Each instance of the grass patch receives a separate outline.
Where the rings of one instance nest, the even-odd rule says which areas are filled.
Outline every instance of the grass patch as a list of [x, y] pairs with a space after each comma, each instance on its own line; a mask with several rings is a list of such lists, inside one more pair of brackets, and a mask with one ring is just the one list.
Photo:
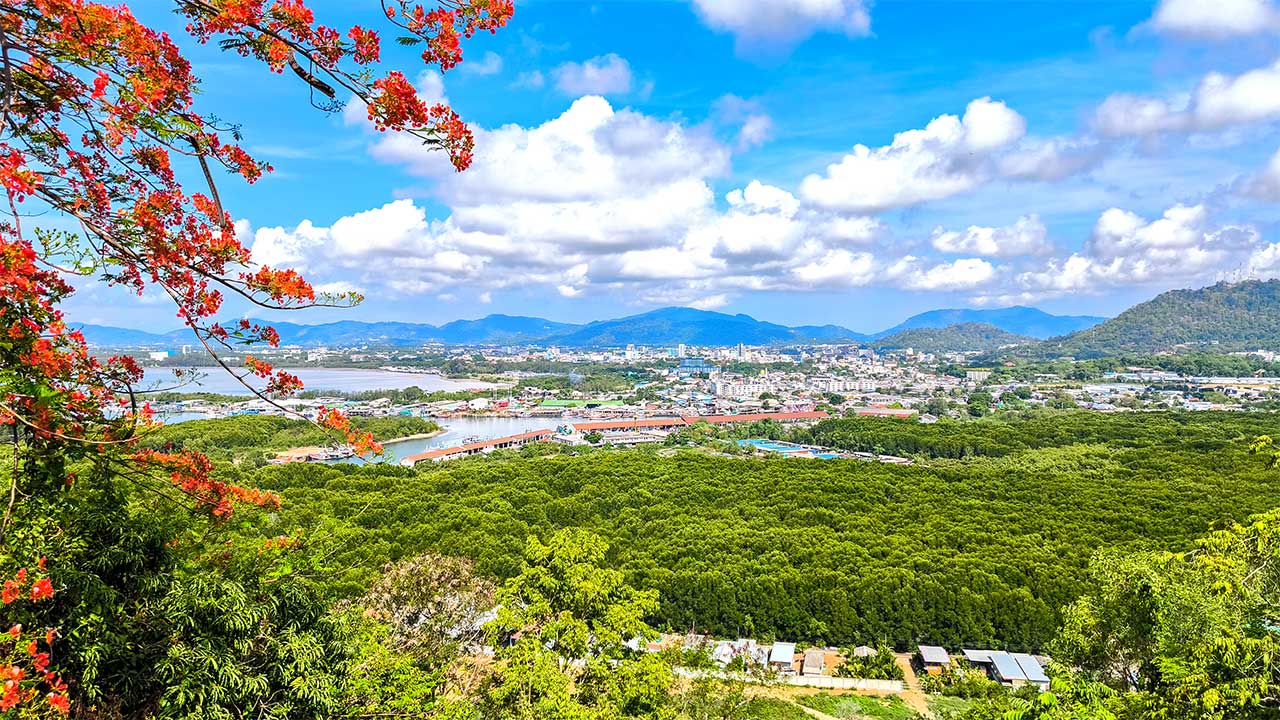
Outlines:
[[883, 697], [850, 695], [833, 695], [822, 692], [812, 695], [797, 696], [795, 700], [801, 704], [837, 718], [853, 720], [869, 719], [878, 720], [911, 720], [920, 716], [906, 705], [900, 697], [894, 696]]
[[936, 696], [930, 695], [927, 700], [928, 706], [936, 720], [946, 720], [960, 716], [973, 706], [973, 701], [964, 698], [947, 696]]
[[773, 698], [755, 698], [745, 707], [741, 716], [745, 720], [809, 720], [809, 716], [793, 703], [784, 700]]

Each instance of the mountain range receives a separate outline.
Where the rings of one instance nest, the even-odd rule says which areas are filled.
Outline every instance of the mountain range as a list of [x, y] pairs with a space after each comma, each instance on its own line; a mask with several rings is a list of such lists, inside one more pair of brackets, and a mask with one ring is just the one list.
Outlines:
[[[868, 335], [835, 325], [788, 326], [761, 321], [744, 314], [733, 315], [689, 308], [671, 307], [620, 318], [577, 324], [561, 323], [534, 317], [492, 315], [476, 320], [458, 320], [439, 326], [417, 323], [344, 321], [314, 325], [272, 321], [284, 345], [344, 347], [361, 346], [415, 346], [432, 341], [448, 344], [538, 344], [571, 347], [612, 347], [629, 345], [669, 345], [682, 344], [709, 346], [844, 342], [869, 342], [905, 331], [970, 323], [990, 325], [1004, 332], [1039, 339], [1068, 333], [1105, 321], [1101, 317], [1057, 316], [1029, 307], [936, 310], [917, 315], [889, 329]], [[189, 331], [182, 329], [162, 334], [100, 325], [80, 326], [90, 344], [99, 347], [171, 347], [191, 343]]]

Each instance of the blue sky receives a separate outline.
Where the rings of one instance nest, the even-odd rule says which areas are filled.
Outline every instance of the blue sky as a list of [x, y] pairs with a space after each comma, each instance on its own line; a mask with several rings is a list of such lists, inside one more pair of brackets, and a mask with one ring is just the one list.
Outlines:
[[[1154, 2], [860, 2], [856, 0], [608, 0], [597, 2], [527, 0], [504, 31], [467, 44], [464, 64], [443, 76], [423, 70], [413, 51], [385, 43], [384, 62], [416, 78], [424, 97], [445, 97], [477, 130], [477, 165], [459, 177], [447, 171], [441, 157], [367, 128], [361, 107], [330, 116], [310, 109], [303, 85], [234, 56], [184, 40], [204, 82], [200, 109], [241, 124], [247, 148], [276, 167], [273, 176], [250, 188], [227, 178], [222, 193], [259, 261], [299, 267], [323, 287], [361, 289], [369, 299], [359, 309], [280, 315], [298, 323], [347, 319], [433, 322], [505, 312], [581, 321], [687, 304], [787, 323], [833, 323], [875, 331], [928, 308], [1030, 304], [1058, 313], [1112, 314], [1166, 289], [1280, 274], [1280, 11], [1267, 0], [1169, 0]], [[72, 320], [161, 329], [177, 326], [170, 309], [158, 301], [90, 285], [68, 304]], [[378, 24], [376, 2], [314, 2], [329, 25]], [[143, 18], [183, 38], [179, 21], [151, 2]]]

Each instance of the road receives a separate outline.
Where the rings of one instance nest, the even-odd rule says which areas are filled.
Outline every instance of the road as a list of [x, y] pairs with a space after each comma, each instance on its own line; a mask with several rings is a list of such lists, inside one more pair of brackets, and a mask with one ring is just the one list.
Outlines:
[[926, 717], [932, 717], [928, 706], [926, 694], [922, 691], [918, 678], [911, 664], [912, 654], [908, 653], [898, 653], [894, 655], [898, 666], [902, 669], [904, 676], [904, 682], [906, 687], [901, 696], [906, 705]]

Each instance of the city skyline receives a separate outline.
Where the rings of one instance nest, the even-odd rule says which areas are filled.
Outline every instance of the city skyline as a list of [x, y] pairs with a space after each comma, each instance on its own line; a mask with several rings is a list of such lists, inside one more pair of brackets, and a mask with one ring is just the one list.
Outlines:
[[[1280, 246], [1273, 245], [1280, 194], [1280, 100], [1275, 6], [1253, 0], [1233, 0], [1208, 17], [1191, 3], [1073, 4], [1048, 24], [1049, 7], [1024, 3], [927, 4], [651, 2], [589, 4], [534, 1], [520, 4], [509, 31], [468, 45], [466, 62], [444, 77], [427, 72], [415, 78], [422, 95], [447, 98], [477, 130], [476, 165], [461, 176], [444, 170], [445, 158], [370, 130], [357, 107], [329, 116], [316, 112], [285, 128], [272, 122], [277, 110], [303, 90], [183, 37], [170, 15], [143, 18], [169, 29], [192, 54], [197, 75], [235, 82], [210, 83], [200, 109], [242, 124], [246, 146], [277, 171], [252, 188], [225, 182], [225, 198], [257, 260], [298, 268], [324, 289], [359, 289], [369, 298], [361, 309], [289, 315], [291, 321], [310, 324], [340, 320], [438, 322], [501, 313], [579, 322], [680, 304], [789, 324], [838, 324], [863, 332], [936, 308], [1029, 305], [1058, 314], [1110, 315], [1172, 287], [1200, 287], [1225, 277], [1273, 277], [1280, 266]], [[66, 305], [72, 321], [168, 329], [176, 323], [166, 303], [87, 285]], [[414, 69], [413, 52], [387, 43], [386, 60]]]

